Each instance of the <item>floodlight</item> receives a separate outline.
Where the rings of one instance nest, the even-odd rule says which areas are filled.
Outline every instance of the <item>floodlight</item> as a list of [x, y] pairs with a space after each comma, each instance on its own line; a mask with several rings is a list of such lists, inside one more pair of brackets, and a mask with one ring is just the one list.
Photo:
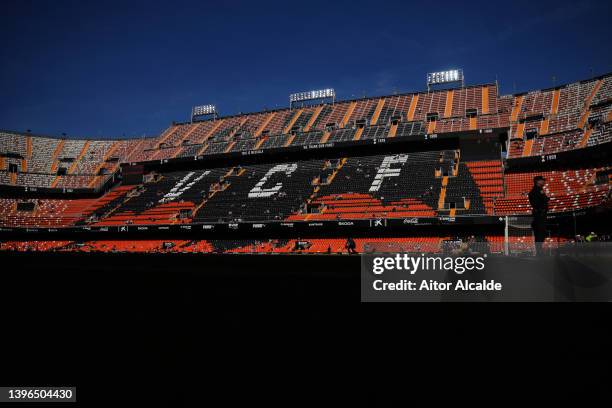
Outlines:
[[451, 70], [429, 73], [427, 75], [427, 84], [428, 88], [433, 85], [437, 85], [446, 83], [459, 82], [463, 84], [464, 80], [463, 71], [460, 69]]
[[302, 102], [311, 100], [324, 99], [330, 98], [335, 99], [335, 92], [333, 88], [327, 88], [327, 89], [307, 91], [308, 92], [301, 92], [290, 94], [289, 99], [291, 105], [296, 102]]

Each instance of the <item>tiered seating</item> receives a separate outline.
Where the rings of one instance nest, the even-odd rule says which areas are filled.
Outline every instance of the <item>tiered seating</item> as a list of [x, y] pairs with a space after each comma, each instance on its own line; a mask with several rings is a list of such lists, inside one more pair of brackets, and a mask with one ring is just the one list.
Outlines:
[[49, 174], [53, 172], [52, 168], [54, 156], [57, 156], [57, 148], [60, 143], [59, 139], [36, 137], [32, 137], [32, 156], [28, 158], [28, 172], [37, 173], [44, 173]]
[[[149, 160], [157, 152], [153, 150], [159, 146], [158, 138], [143, 138], [133, 145], [131, 152], [127, 156], [127, 162], [137, 162]], [[166, 132], [170, 132], [173, 128], [169, 128]]]
[[26, 157], [27, 153], [26, 138], [21, 135], [13, 133], [0, 132], [0, 153], [10, 153], [24, 157]]
[[228, 187], [217, 192], [209, 198], [195, 216], [195, 221], [267, 220], [282, 219], [293, 213], [298, 211], [312, 193], [314, 188], [312, 184], [322, 171], [324, 166], [324, 160], [311, 160], [292, 163], [257, 165], [244, 167], [225, 178]]
[[[308, 245], [302, 249], [296, 246], [297, 239], [286, 240], [273, 239], [265, 240], [198, 240], [194, 241], [178, 240], [101, 241], [89, 241], [81, 243], [66, 241], [47, 241], [11, 242], [0, 243], [0, 251], [23, 250], [46, 251], [111, 252], [152, 253], [222, 253], [237, 254], [260, 253], [291, 254], [330, 254], [347, 253], [345, 248], [346, 238], [312, 238], [303, 240]], [[354, 238], [357, 252], [396, 252], [439, 253], [444, 251], [444, 243], [452, 237], [439, 237], [425, 236], [417, 237], [383, 238], [379, 237]]]
[[217, 185], [228, 169], [216, 169], [212, 171], [203, 170], [188, 172], [177, 172], [164, 174], [159, 181], [145, 184], [138, 193], [134, 194], [113, 211], [111, 215], [99, 221], [96, 225], [119, 225], [132, 224], [136, 225], [185, 223], [190, 221], [194, 209], [215, 192], [214, 187], [221, 188]]
[[602, 79], [602, 83], [600, 88], [590, 104], [594, 105], [600, 104], [612, 100], [612, 74]]
[[323, 207], [322, 213], [300, 214], [290, 216], [288, 220], [316, 220], [339, 219], [380, 218], [403, 217], [423, 217], [434, 216], [435, 212], [428, 206], [417, 199], [411, 198], [402, 199], [384, 206], [381, 201], [366, 194], [347, 193], [349, 194], [330, 195], [317, 198], [311, 202], [313, 205]]
[[[8, 169], [9, 164], [16, 164], [20, 173], [15, 176], [15, 184], [32, 187], [85, 188], [95, 186], [109, 176], [96, 176], [102, 168], [106, 169], [106, 174], [111, 174], [118, 168], [119, 164], [125, 160], [138, 142], [134, 141], [106, 141], [66, 140], [19, 134], [0, 133], [0, 156], [2, 156], [0, 172], [0, 183], [11, 184], [10, 175], [3, 172]], [[57, 177], [57, 171], [60, 166], [67, 170], [68, 176]], [[107, 162], [111, 158], [115, 159]]]
[[[373, 237], [371, 238], [354, 238], [356, 246], [355, 250], [360, 253], [367, 252], [375, 252], [379, 253], [384, 252], [400, 252], [437, 253], [441, 251], [442, 242], [449, 237], [404, 237], [382, 238]], [[346, 239], [342, 238], [332, 238], [330, 239], [307, 239], [303, 240], [309, 243], [308, 247], [303, 249], [296, 249], [296, 240], [291, 240], [279, 250], [270, 252], [317, 254], [331, 253], [333, 254], [342, 253], [347, 253], [345, 247]], [[263, 247], [255, 247], [255, 252], [267, 252]]]
[[[0, 242], [0, 251], [48, 251], [81, 252], [160, 253], [181, 253], [185, 254], [200, 253], [251, 254], [347, 254], [345, 238], [309, 238], [300, 240], [301, 246], [297, 246], [298, 239], [238, 240], [149, 240], [127, 241], [92, 241], [82, 242], [60, 241], [30, 241], [20, 242], [14, 241]], [[443, 254], [458, 253], [504, 253], [506, 246], [504, 235], [487, 235], [485, 236], [422, 236], [400, 237], [370, 237], [354, 238], [357, 253], [439, 253]], [[524, 234], [519, 232], [509, 235], [507, 245], [510, 255], [533, 254], [535, 248], [533, 237], [530, 233]], [[556, 248], [575, 241], [567, 237], [547, 237], [544, 243], [544, 248]]]
[[89, 241], [82, 244], [74, 244], [65, 248], [66, 250], [84, 252], [124, 252], [135, 253], [144, 252], [148, 253], [165, 252], [180, 252], [182, 247], [188, 244], [190, 241], [170, 241], [174, 245], [169, 248], [164, 247], [164, 243], [169, 241], [157, 240], [142, 240], [140, 241]]
[[465, 163], [462, 162], [457, 164], [457, 169], [455, 175], [451, 172], [449, 177], [444, 200], [445, 209], [449, 210], [451, 215], [460, 214], [485, 214], [487, 211], [477, 184], [473, 178], [471, 173]]
[[519, 120], [534, 116], [551, 113], [554, 90], [546, 90], [544, 91], [532, 91], [523, 96], [522, 106], [518, 118]]
[[506, 196], [496, 201], [495, 210], [496, 214], [529, 214], [531, 210], [527, 195], [533, 184], [532, 180], [535, 175], [542, 175], [548, 180], [545, 190], [551, 199], [549, 205], [549, 212], [565, 212], [600, 205], [605, 199], [610, 190], [610, 183], [598, 184], [594, 183], [595, 175], [599, 169], [582, 169], [578, 170], [509, 174], [505, 175]]
[[379, 98], [375, 99], [368, 99], [362, 100], [357, 102], [354, 109], [352, 113], [349, 117], [347, 122], [354, 124], [359, 121], [363, 121], [369, 124], [375, 111]]
[[6, 242], [0, 242], [0, 251], [8, 251], [31, 252], [42, 252], [55, 251], [60, 249], [70, 244], [70, 241], [10, 241]]
[[293, 128], [304, 129], [312, 117], [315, 112], [315, 108], [311, 106], [311, 108], [302, 109], [302, 112], [292, 126]]
[[76, 161], [79, 157], [84, 147], [87, 142], [84, 140], [64, 140], [61, 149], [57, 152], [56, 157], [58, 161], [67, 160], [72, 160]]
[[350, 105], [349, 103], [338, 103], [333, 105], [330, 109], [324, 109], [319, 118], [318, 122], [314, 128], [318, 130], [325, 130], [325, 127], [329, 124], [334, 124], [339, 127], [340, 127], [346, 115]]
[[[374, 126], [366, 128], [361, 136], [360, 140], [375, 139], [382, 138], [386, 138], [390, 128], [386, 125], [381, 125], [379, 126]], [[403, 134], [400, 135], [403, 136]]]
[[335, 142], [345, 142], [353, 140], [355, 136], [356, 129], [352, 128], [348, 128], [344, 129], [340, 129], [333, 131], [329, 140]]
[[[495, 160], [463, 163], [457, 151], [441, 151], [357, 157], [338, 160], [314, 160], [292, 163], [259, 165], [168, 173], [159, 176], [140, 187], [121, 187], [97, 200], [36, 200], [35, 212], [16, 212], [16, 199], [5, 199], [1, 209], [2, 225], [21, 226], [57, 226], [74, 224], [95, 214], [98, 225], [163, 224], [194, 222], [281, 220], [340, 220], [344, 219], [424, 217], [440, 215], [491, 214], [518, 214], [531, 212], [526, 195], [531, 186], [534, 173], [509, 174], [505, 176], [506, 195], [503, 194], [501, 161]], [[606, 168], [541, 172], [548, 180], [547, 191], [551, 198], [550, 212], [560, 212], [595, 206], [602, 203], [609, 192], [609, 184], [594, 176]]]
[[16, 185], [32, 187], [51, 187], [52, 184], [56, 177], [55, 175], [51, 174], [27, 173], [18, 173], [17, 178]]
[[[73, 225], [78, 221], [84, 219], [85, 209], [90, 207], [95, 200], [64, 200], [42, 199], [0, 199], [0, 225], [12, 227], [55, 227]], [[31, 202], [35, 204], [34, 211], [17, 211], [17, 202]]]
[[393, 117], [405, 118], [408, 110], [410, 101], [408, 97], [402, 96], [393, 96], [385, 98], [384, 104], [379, 116], [377, 123], [379, 125], [386, 125], [390, 123]]
[[320, 186], [311, 205], [320, 209], [320, 213], [301, 213], [292, 215], [291, 219], [329, 219], [360, 218], [387, 216], [429, 216], [434, 214], [433, 209], [436, 205], [436, 197], [441, 182], [435, 178], [435, 169], [439, 152], [425, 152], [400, 155], [353, 157], [338, 163], [335, 171], [328, 179], [326, 183]]
[[[121, 163], [233, 152], [331, 142], [342, 142], [500, 127], [511, 127], [509, 158], [533, 155], [543, 155], [605, 143], [611, 140], [610, 123], [612, 119], [612, 74], [604, 77], [574, 83], [556, 88], [512, 96], [498, 96], [497, 86], [493, 84], [338, 102], [290, 110], [284, 109], [237, 115], [208, 121], [172, 125], [157, 137], [115, 142], [107, 141], [59, 139], [6, 132], [0, 133], [0, 184], [53, 188], [94, 188], [100, 186]], [[460, 199], [462, 193], [457, 188], [467, 173], [460, 168], [458, 175], [449, 178], [448, 199]], [[475, 202], [466, 212], [479, 212], [484, 209]], [[60, 166], [67, 170], [67, 176], [56, 176]], [[5, 172], [12, 165], [17, 165], [18, 174]], [[538, 132], [534, 138], [525, 136], [532, 131]]]
[[[609, 114], [609, 109], [606, 103], [610, 98], [610, 83], [612, 75], [605, 78], [574, 83], [552, 90], [534, 91], [527, 94], [515, 96], [513, 104], [514, 110], [510, 119], [514, 121], [511, 133], [513, 139], [510, 143], [509, 157], [516, 157], [547, 154], [579, 148], [606, 142], [605, 137], [595, 138], [591, 141], [592, 134], [601, 134], [598, 128], [592, 129], [588, 122], [589, 118], [596, 116], [605, 122]], [[526, 131], [536, 131], [536, 137], [527, 141], [522, 140]]]
[[331, 114], [335, 107], [339, 106], [339, 104], [332, 105], [324, 105], [321, 109], [319, 114], [315, 120], [311, 125], [310, 130], [325, 130], [325, 126], [329, 123], [333, 123], [328, 120]]
[[95, 181], [96, 177], [92, 175], [68, 175], [57, 177], [57, 181], [54, 185], [52, 182], [52, 187], [63, 188], [73, 188], [86, 187]]
[[290, 145], [292, 146], [315, 144], [319, 143], [324, 133], [320, 131], [310, 131], [312, 132], [298, 133]]
[[591, 134], [588, 140], [587, 145], [592, 146], [603, 143], [608, 143], [612, 141], [612, 122], [608, 122], [596, 128]]
[[87, 150], [74, 165], [72, 173], [73, 174], [95, 175], [98, 167], [100, 163], [104, 162], [106, 155], [109, 153], [115, 142], [111, 141], [91, 141], [88, 145]]
[[583, 136], [583, 130], [574, 130], [558, 134], [553, 134], [541, 137], [536, 137], [533, 142], [530, 155], [542, 155], [560, 152], [561, 151], [571, 150], [577, 148]]
[[287, 135], [277, 135], [275, 136], [270, 136], [265, 138], [264, 141], [260, 147], [263, 149], [276, 148], [280, 148], [285, 146], [288, 142], [291, 136]]
[[183, 148], [182, 141], [197, 125], [187, 124], [170, 127], [172, 129], [166, 132], [165, 136], [158, 139], [158, 150], [151, 152], [148, 156], [150, 160], [155, 160], [168, 159], [177, 156]]
[[503, 186], [502, 165], [500, 160], [491, 160], [489, 161], [482, 161], [466, 162], [465, 164], [478, 188], [479, 192], [481, 198], [487, 214], [494, 214], [494, 208], [495, 200], [503, 195]]

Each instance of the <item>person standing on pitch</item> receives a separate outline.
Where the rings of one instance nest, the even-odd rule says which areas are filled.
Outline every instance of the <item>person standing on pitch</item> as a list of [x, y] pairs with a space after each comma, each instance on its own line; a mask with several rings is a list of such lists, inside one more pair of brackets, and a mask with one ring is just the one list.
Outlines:
[[528, 195], [530, 204], [531, 203], [533, 220], [531, 225], [533, 230], [536, 250], [536, 255], [542, 255], [542, 247], [546, 234], [546, 219], [548, 208], [548, 203], [550, 199], [544, 192], [543, 188], [546, 183], [545, 177], [537, 176], [533, 178], [534, 185]]
[[355, 241], [351, 238], [349, 237], [346, 242], [345, 247], [347, 250], [349, 254], [353, 254], [357, 253], [356, 249], [356, 245]]

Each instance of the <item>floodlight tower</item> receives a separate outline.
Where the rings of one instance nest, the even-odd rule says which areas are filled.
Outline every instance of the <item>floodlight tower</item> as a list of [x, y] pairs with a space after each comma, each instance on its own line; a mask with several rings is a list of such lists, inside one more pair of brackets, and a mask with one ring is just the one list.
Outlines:
[[209, 105], [204, 105], [196, 106], [192, 108], [191, 117], [191, 123], [193, 123], [195, 118], [204, 119], [208, 119], [212, 118], [215, 119], [218, 117], [218, 113], [216, 109], [216, 106], [212, 104], [207, 104]]
[[308, 101], [321, 101], [319, 102], [329, 101], [333, 104], [335, 101], [336, 94], [333, 88], [328, 88], [326, 89], [309, 91], [305, 92], [294, 93], [289, 95], [290, 109], [293, 109], [294, 105], [299, 104], [297, 105], [303, 106]]
[[444, 71], [429, 73], [427, 75], [427, 88], [429, 92], [433, 86], [445, 84], [457, 83], [461, 83], [461, 87], [465, 87], [463, 71], [462, 69], [456, 69], [452, 70]]

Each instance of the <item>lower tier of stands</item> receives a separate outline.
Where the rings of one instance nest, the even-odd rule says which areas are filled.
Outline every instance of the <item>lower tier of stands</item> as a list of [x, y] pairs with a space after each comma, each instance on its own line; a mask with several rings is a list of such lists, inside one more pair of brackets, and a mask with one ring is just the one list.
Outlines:
[[181, 171], [152, 175], [141, 185], [116, 187], [98, 199], [0, 199], [0, 226], [15, 227], [56, 227], [86, 223], [104, 226], [115, 225], [141, 225], [254, 221], [300, 221], [453, 216], [525, 214], [531, 212], [527, 194], [531, 188], [533, 176], [542, 175], [548, 180], [545, 190], [550, 199], [550, 212], [567, 212], [601, 205], [609, 200], [611, 166], [540, 172], [504, 173], [500, 160], [463, 161], [459, 150], [424, 152], [354, 157], [329, 160], [314, 160], [275, 164], [264, 164], [189, 171]]
[[[202, 240], [192, 241], [182, 240], [106, 241], [73, 242], [69, 241], [30, 241], [20, 242], [14, 241], [0, 242], [0, 251], [34, 251], [101, 252], [174, 253], [273, 254], [335, 254], [348, 253], [346, 246], [347, 239], [337, 238], [319, 238], [315, 239], [225, 240]], [[434, 237], [430, 236], [418, 237], [355, 238], [355, 252], [360, 253], [394, 253], [398, 252], [451, 254], [486, 253], [505, 253], [505, 238], [496, 234], [477, 237]], [[532, 236], [511, 236], [508, 240], [508, 248], [511, 254], [534, 253], [534, 242]], [[548, 238], [545, 247], [552, 247], [572, 241], [566, 238]]]

